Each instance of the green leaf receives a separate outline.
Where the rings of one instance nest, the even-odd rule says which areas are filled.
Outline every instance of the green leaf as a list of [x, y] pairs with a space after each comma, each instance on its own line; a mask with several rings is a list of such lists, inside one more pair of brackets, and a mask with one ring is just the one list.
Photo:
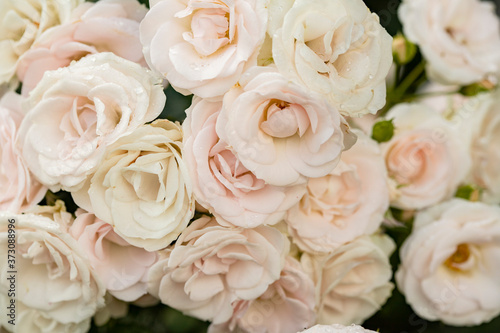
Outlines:
[[479, 198], [480, 193], [480, 189], [472, 185], [461, 185], [457, 190], [455, 194], [455, 197], [471, 201], [477, 201]]

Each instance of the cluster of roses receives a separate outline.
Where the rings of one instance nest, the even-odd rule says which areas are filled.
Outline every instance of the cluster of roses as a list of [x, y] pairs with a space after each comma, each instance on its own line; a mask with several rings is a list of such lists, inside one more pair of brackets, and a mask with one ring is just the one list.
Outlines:
[[[495, 169], [500, 157], [499, 93], [494, 91], [467, 98], [457, 94], [396, 106], [381, 118], [371, 117], [386, 103], [386, 77], [392, 65], [393, 44], [396, 57], [404, 58], [410, 42], [395, 43], [361, 0], [151, 0], [149, 11], [135, 0], [101, 0], [94, 4], [77, 0], [2, 1], [0, 41], [0, 118], [0, 185], [0, 256], [7, 257], [7, 220], [16, 219], [19, 332], [87, 332], [92, 316], [98, 324], [127, 313], [127, 302], [145, 306], [159, 301], [191, 316], [212, 322], [209, 332], [296, 332], [316, 324], [360, 324], [382, 306], [392, 293], [390, 256], [396, 245], [382, 230], [394, 224], [389, 207], [415, 217], [413, 232], [401, 249], [402, 263], [395, 280], [416, 312], [424, 318], [454, 325], [472, 325], [487, 321], [500, 314], [500, 207], [500, 176]], [[492, 5], [476, 0], [444, 1], [405, 0], [399, 10], [406, 36], [418, 45], [427, 63], [427, 73], [434, 82], [449, 85], [493, 85], [500, 74], [500, 33]], [[167, 101], [163, 90], [166, 82], [179, 92], [194, 95], [182, 126], [160, 117]], [[66, 211], [62, 200], [49, 207], [36, 205], [60, 190], [69, 191], [78, 208], [74, 216]], [[0, 266], [0, 307], [9, 302], [5, 286], [8, 267]], [[395, 129], [382, 140], [373, 131], [381, 120]], [[480, 202], [452, 199], [458, 191]], [[2, 316], [0, 322], [8, 331], [13, 329]], [[13, 92], [22, 81], [21, 94]], [[447, 17], [435, 14], [450, 11]]]

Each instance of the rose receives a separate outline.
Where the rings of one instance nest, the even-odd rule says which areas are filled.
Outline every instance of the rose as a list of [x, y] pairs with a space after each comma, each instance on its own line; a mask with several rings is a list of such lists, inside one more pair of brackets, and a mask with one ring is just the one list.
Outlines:
[[[280, 72], [304, 84], [309, 88], [326, 96], [342, 113], [352, 116], [358, 116], [369, 113], [374, 113], [384, 106], [386, 93], [385, 80], [392, 63], [392, 38], [381, 26], [377, 15], [371, 14], [362, 0], [296, 0], [284, 16], [281, 12], [290, 6], [289, 1], [284, 0], [273, 3], [278, 10], [270, 10], [271, 15], [278, 15], [277, 19], [271, 16], [270, 20], [283, 22], [280, 28], [270, 32], [273, 37], [273, 58]], [[280, 26], [276, 23], [270, 27]]]
[[493, 3], [476, 0], [404, 0], [399, 9], [399, 17], [403, 25], [403, 29], [407, 38], [418, 45], [427, 62], [426, 72], [431, 79], [444, 84], [452, 84], [465, 85], [479, 81], [491, 74], [500, 74], [500, 27]]
[[349, 243], [343, 245], [327, 255], [320, 256], [304, 253], [301, 258], [302, 265], [307, 273], [312, 277], [316, 287], [316, 299], [317, 323], [322, 324], [339, 323], [343, 324], [360, 323], [371, 316], [384, 304], [391, 294], [394, 285], [390, 282], [392, 274], [391, 266], [389, 262], [389, 256], [393, 252], [395, 245], [391, 238], [385, 235], [374, 235], [370, 236], [362, 236]]
[[270, 285], [266, 292], [255, 300], [245, 301], [238, 301], [233, 304], [234, 313], [231, 319], [226, 323], [218, 325], [211, 325], [208, 330], [209, 333], [242, 332], [265, 332], [270, 333], [295, 332], [314, 323], [315, 315], [314, 309], [315, 305], [314, 292], [314, 285], [311, 279], [303, 272], [299, 262], [291, 257], [287, 257], [287, 261], [281, 273], [280, 279]]
[[392, 119], [395, 126], [395, 133], [391, 140], [381, 145], [384, 154], [389, 176], [392, 183], [392, 206], [404, 209], [420, 209], [437, 203], [453, 196], [459, 184], [463, 181], [469, 170], [470, 160], [465, 142], [451, 122], [449, 122], [433, 110], [422, 104], [399, 104], [386, 115], [386, 119]]
[[308, 191], [298, 204], [289, 210], [286, 220], [294, 242], [304, 251], [327, 253], [363, 234], [371, 234], [378, 229], [389, 206], [389, 192], [387, 182], [387, 172], [383, 157], [377, 143], [361, 132], [356, 130], [358, 140], [352, 148], [346, 151], [342, 155], [340, 164], [327, 176], [309, 179], [307, 186]]
[[146, 281], [149, 268], [156, 262], [156, 254], [137, 247], [132, 246], [114, 232], [112, 226], [96, 218], [93, 214], [87, 213], [81, 210], [76, 210], [77, 217], [69, 229], [70, 235], [77, 240], [80, 246], [88, 256], [90, 263], [96, 274], [104, 284], [109, 293], [120, 300], [131, 302], [136, 300], [147, 293], [146, 288]]
[[151, 124], [142, 126], [108, 147], [102, 161], [97, 167], [95, 174], [86, 181], [80, 190], [73, 193], [73, 198], [79, 206], [95, 213], [97, 217], [112, 225], [116, 233], [129, 243], [135, 246], [144, 248], [149, 251], [154, 251], [167, 247], [186, 227], [194, 213], [194, 204], [191, 181], [181, 155], [182, 145], [182, 133], [180, 127], [167, 120], [157, 120]]
[[103, 155], [105, 147], [124, 135], [128, 134], [141, 125], [154, 119], [161, 113], [165, 102], [165, 98], [160, 81], [139, 65], [109, 53], [100, 53], [85, 57], [67, 67], [54, 71], [47, 72], [36, 88], [31, 93], [27, 101], [28, 112], [21, 125], [19, 132], [19, 144], [28, 167], [42, 183], [54, 191], [60, 188], [70, 191], [78, 189], [86, 178], [94, 171]]
[[7, 92], [0, 100], [0, 185], [3, 190], [0, 194], [0, 210], [9, 211], [19, 213], [35, 205], [40, 202], [48, 189], [41, 185], [32, 175], [25, 164], [21, 154], [15, 144], [20, 124], [24, 115], [23, 114], [21, 108], [22, 97], [13, 92]]
[[267, 20], [266, 2], [262, 0], [221, 0], [155, 0], [150, 2], [151, 9], [141, 23], [140, 32], [145, 58], [151, 68], [164, 75], [176, 90], [184, 94], [192, 93], [205, 98], [221, 96], [236, 83], [243, 71], [256, 64], [259, 49], [264, 40]]
[[362, 327], [357, 325], [345, 326], [337, 324], [332, 324], [334, 325], [316, 325], [306, 330], [301, 332], [302, 333], [376, 333], [373, 331], [365, 329]]
[[219, 139], [215, 130], [216, 123], [222, 104], [221, 102], [210, 102], [204, 99], [195, 97], [190, 107], [186, 112], [187, 116], [183, 124], [184, 134], [184, 146], [183, 155], [193, 183], [193, 190], [196, 200], [218, 217], [219, 224], [226, 221], [236, 226], [251, 228], [263, 224], [274, 224], [282, 220], [287, 210], [300, 199], [305, 190], [305, 186], [279, 187], [267, 184], [245, 168], [225, 142]]
[[457, 111], [452, 120], [457, 124], [463, 134], [467, 139], [472, 161], [472, 165], [468, 180], [477, 185], [483, 189], [481, 200], [490, 203], [500, 203], [500, 175], [498, 172], [498, 166], [500, 162], [500, 153], [498, 149], [500, 142], [500, 121], [498, 104], [500, 101], [500, 91], [495, 91], [489, 94], [484, 94], [464, 104], [462, 108]]
[[21, 56], [17, 68], [17, 76], [23, 82], [22, 92], [26, 97], [41, 79], [45, 71], [68, 66], [72, 60], [77, 60], [90, 53], [105, 52], [112, 52], [119, 56], [142, 65], [146, 64], [142, 54], [142, 46], [139, 39], [139, 23], [146, 14], [147, 9], [135, 0], [100, 0], [97, 4], [85, 2], [73, 11], [71, 20], [65, 24], [54, 27], [44, 32], [35, 42], [30, 49]]
[[401, 264], [396, 274], [396, 279], [399, 290], [405, 295], [407, 302], [420, 317], [430, 320], [440, 320], [448, 325], [459, 326], [479, 325], [490, 320], [500, 314], [500, 273], [498, 269], [498, 256], [500, 252], [500, 208], [477, 202], [471, 202], [459, 199], [454, 199], [420, 212], [416, 215], [412, 233], [403, 245], [400, 252]]
[[[9, 297], [12, 280], [7, 280], [13, 275], [8, 271], [15, 270], [20, 273], [15, 275], [16, 323], [15, 329], [20, 332], [87, 332], [90, 326], [90, 320], [98, 308], [103, 306], [105, 289], [91, 268], [84, 252], [66, 231], [66, 225], [72, 222], [71, 214], [64, 212], [43, 213], [45, 216], [30, 214], [18, 215], [2, 212], [0, 216], [0, 254], [6, 259], [12, 244], [13, 234], [16, 238], [15, 249], [16, 250], [14, 268], [5, 264], [0, 267], [0, 305], [5, 309], [9, 306], [12, 293]], [[3, 315], [0, 320], [3, 327], [14, 327], [6, 322], [13, 318]], [[15, 229], [15, 234], [10, 231]]]
[[293, 185], [304, 181], [306, 177], [322, 177], [329, 173], [339, 162], [341, 152], [351, 146], [354, 140], [345, 121], [337, 111], [320, 96], [290, 81], [271, 67], [254, 67], [239, 81], [239, 85], [232, 88], [224, 97], [223, 106], [216, 125], [216, 131], [220, 138], [231, 146], [240, 162], [259, 178], [272, 185], [279, 186]]
[[150, 293], [159, 298], [165, 304], [196, 318], [213, 321], [214, 324], [220, 324], [230, 319], [233, 313], [232, 303], [237, 300], [252, 300], [262, 295], [271, 284], [278, 280], [285, 263], [285, 257], [289, 250], [288, 240], [276, 229], [266, 226], [260, 226], [252, 229], [221, 227], [214, 218], [203, 216], [190, 224], [179, 237], [174, 246], [163, 252], [164, 256], [150, 269], [149, 286]]
[[69, 21], [72, 10], [78, 6], [84, 0], [39, 0], [27, 1], [7, 0], [0, 2], [0, 83], [8, 82], [13, 78], [19, 57], [26, 52], [43, 32], [53, 27]]

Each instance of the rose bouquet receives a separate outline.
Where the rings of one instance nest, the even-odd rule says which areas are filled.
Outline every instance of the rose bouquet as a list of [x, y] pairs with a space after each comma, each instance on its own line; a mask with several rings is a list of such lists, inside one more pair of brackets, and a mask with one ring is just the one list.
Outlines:
[[491, 2], [475, 0], [410, 0], [381, 2], [352, 0], [101, 0], [0, 0], [0, 257], [0, 304], [3, 310], [0, 332], [225, 332], [314, 333], [426, 331], [455, 332], [453, 327], [473, 326], [472, 330], [498, 330], [500, 308], [500, 91], [496, 88], [500, 75], [500, 22]]

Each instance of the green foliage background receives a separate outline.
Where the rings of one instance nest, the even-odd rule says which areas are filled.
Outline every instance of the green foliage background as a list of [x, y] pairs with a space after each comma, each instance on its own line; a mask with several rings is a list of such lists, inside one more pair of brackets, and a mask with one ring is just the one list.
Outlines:
[[[135, 306], [130, 306], [129, 313], [126, 317], [118, 319], [112, 319], [104, 326], [98, 327], [93, 324], [90, 333], [203, 333], [207, 331], [208, 323], [197, 320], [183, 315], [179, 312], [164, 305], [159, 305], [147, 308], [143, 308]], [[500, 317], [487, 324], [475, 327], [450, 327], [438, 322], [428, 322], [418, 317], [405, 302], [404, 297], [395, 289], [392, 296], [380, 311], [362, 325], [366, 328], [386, 333], [500, 333]], [[392, 36], [402, 29], [396, 14], [400, 0], [365, 0], [365, 2], [372, 11], [379, 14], [381, 23]], [[191, 96], [183, 96], [174, 91], [170, 86], [165, 91], [167, 98], [167, 104], [160, 118], [166, 118], [175, 121], [181, 121], [185, 118], [184, 111], [191, 103]], [[398, 243], [398, 248], [410, 232], [410, 227], [402, 227], [386, 231]], [[400, 261], [397, 250], [390, 259], [395, 271]], [[147, 5], [148, 0], [138, 0]], [[495, 0], [498, 8], [500, 0]]]

